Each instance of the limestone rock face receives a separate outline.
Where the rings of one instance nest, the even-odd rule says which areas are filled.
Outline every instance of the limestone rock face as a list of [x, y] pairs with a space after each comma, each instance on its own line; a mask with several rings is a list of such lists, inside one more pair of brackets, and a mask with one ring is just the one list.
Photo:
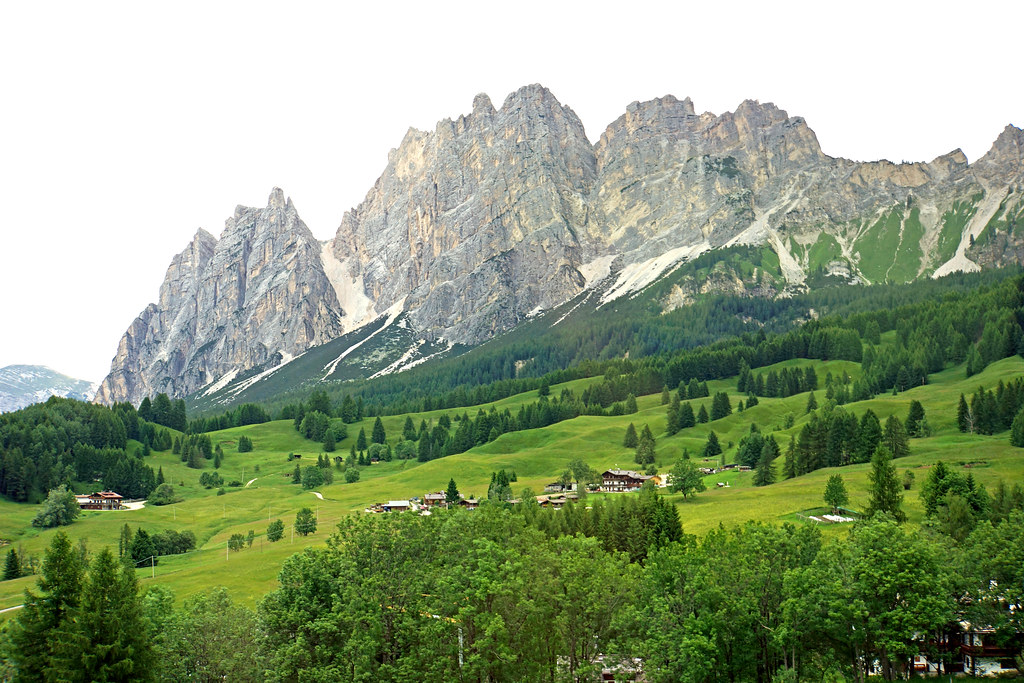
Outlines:
[[971, 165], [959, 149], [925, 163], [857, 162], [824, 154], [807, 122], [767, 103], [745, 100], [734, 112], [698, 114], [691, 100], [668, 96], [632, 105], [591, 145], [576, 114], [540, 85], [517, 89], [496, 109], [485, 94], [475, 97], [470, 113], [440, 122], [429, 132], [410, 129], [359, 206], [346, 213], [332, 241], [318, 244], [279, 189], [273, 192], [266, 208], [238, 208], [218, 240], [203, 231], [172, 261], [158, 299], [129, 326], [98, 395], [99, 401], [133, 400], [162, 390], [181, 397], [230, 377], [266, 369], [388, 313], [420, 344], [441, 341], [473, 345], [511, 329], [530, 315], [561, 305], [587, 288], [603, 287], [602, 302], [635, 292], [684, 261], [711, 250], [737, 245], [755, 245], [766, 265], [753, 277], [715, 269], [705, 281], [684, 282], [661, 303], [666, 311], [711, 291], [773, 297], [821, 283], [902, 281], [1024, 260], [1024, 232], [1016, 229], [1024, 217], [1024, 132], [1008, 125], [986, 155]]
[[441, 338], [474, 344], [515, 325], [533, 310], [555, 306], [579, 292], [586, 285], [578, 269], [583, 248], [580, 239], [586, 219], [586, 198], [595, 180], [593, 151], [575, 112], [561, 105], [547, 89], [534, 85], [512, 93], [497, 111], [485, 94], [476, 96], [471, 114], [439, 122], [433, 132], [409, 131], [398, 148], [390, 153], [388, 167], [360, 205], [345, 215], [331, 248], [352, 287], [360, 287], [377, 314], [397, 304], [409, 311], [413, 325], [427, 338]]
[[344, 313], [321, 263], [321, 245], [299, 218], [293, 204], [276, 188], [264, 209], [239, 207], [227, 222], [219, 240], [201, 229], [188, 247], [171, 261], [156, 304], [148, 306], [123, 336], [109, 374], [98, 390], [97, 402], [127, 401], [138, 402], [142, 397], [164, 391], [173, 396], [185, 396], [223, 376], [259, 366], [272, 365], [340, 335]]

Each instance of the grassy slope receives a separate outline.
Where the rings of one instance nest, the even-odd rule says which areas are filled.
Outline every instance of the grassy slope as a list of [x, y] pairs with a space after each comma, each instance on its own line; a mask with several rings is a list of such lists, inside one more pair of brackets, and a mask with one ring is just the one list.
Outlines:
[[[570, 459], [582, 456], [592, 467], [632, 466], [632, 451], [620, 446], [627, 424], [649, 425], [657, 438], [658, 468], [668, 470], [686, 448], [697, 453], [712, 428], [724, 445], [737, 443], [755, 421], [765, 433], [774, 433], [783, 449], [805, 423], [806, 393], [785, 399], [764, 399], [752, 409], [665, 438], [665, 409], [658, 394], [638, 398], [639, 414], [616, 417], [581, 417], [545, 428], [508, 434], [465, 453], [426, 463], [412, 461], [381, 463], [362, 470], [362, 480], [354, 484], [337, 483], [321, 488], [323, 502], [290, 481], [295, 462], [287, 462], [287, 452], [303, 453], [302, 464], [309, 464], [321, 446], [301, 438], [288, 420], [221, 431], [210, 435], [227, 453], [220, 471], [226, 481], [256, 479], [248, 489], [229, 488], [223, 497], [197, 486], [198, 472], [187, 468], [170, 452], [153, 454], [150, 464], [162, 467], [167, 481], [176, 484], [187, 501], [176, 505], [115, 513], [87, 512], [66, 530], [73, 539], [86, 538], [90, 549], [117, 544], [119, 531], [125, 522], [154, 531], [166, 528], [192, 529], [201, 549], [186, 556], [160, 559], [155, 580], [184, 597], [214, 585], [224, 585], [241, 601], [252, 604], [273, 587], [282, 561], [303, 547], [322, 543], [342, 516], [362, 509], [369, 503], [441, 490], [453, 476], [464, 494], [485, 495], [491, 472], [501, 468], [516, 470], [519, 487], [529, 486], [538, 492], [558, 475]], [[995, 363], [979, 375], [966, 380], [961, 366], [932, 376], [929, 386], [846, 406], [859, 416], [869, 406], [884, 420], [890, 413], [903, 418], [912, 399], [922, 400], [936, 437], [912, 441], [910, 456], [897, 462], [899, 469], [913, 468], [917, 476], [915, 490], [904, 498], [911, 524], [923, 519], [917, 493], [929, 465], [939, 458], [952, 462], [981, 461], [985, 464], [971, 468], [977, 481], [992, 487], [1000, 478], [1020, 482], [1024, 473], [1024, 452], [1009, 446], [1006, 434], [993, 437], [967, 436], [955, 431], [955, 406], [960, 394], [1024, 374], [1024, 360], [1016, 357]], [[733, 524], [752, 519], [793, 520], [798, 512], [819, 507], [825, 480], [834, 471], [826, 469], [764, 488], [752, 488], [748, 472], [708, 476], [709, 491], [687, 502], [675, 495], [685, 531], [700, 534], [721, 523]], [[40, 555], [54, 533], [30, 527], [37, 507], [0, 501], [0, 535], [29, 553]], [[271, 544], [263, 540], [268, 520], [282, 518], [288, 526], [303, 505], [318, 509], [320, 524], [317, 534]], [[858, 510], [866, 505], [868, 464], [841, 468], [851, 495], [851, 507]], [[859, 365], [843, 361], [819, 362], [799, 360], [778, 364], [775, 368], [813, 365], [823, 386], [825, 373], [858, 375]], [[0, 609], [21, 602], [22, 589], [35, 583], [32, 578], [0, 583]], [[246, 533], [252, 528], [258, 535], [253, 548], [226, 556], [226, 542], [231, 533]], [[498, 401], [494, 405], [512, 410], [537, 399], [534, 391]], [[735, 380], [708, 382], [711, 392], [728, 391], [734, 406], [744, 397], [735, 392]], [[338, 445], [338, 453], [346, 454], [362, 426], [370, 433], [373, 420], [349, 426], [349, 437]], [[382, 419], [392, 442], [400, 434], [405, 415]], [[254, 439], [255, 451], [243, 455], [236, 452], [237, 437], [244, 433]], [[551, 387], [555, 396], [566, 385], [579, 392], [596, 378]], [[440, 416], [444, 410], [412, 415], [415, 422]], [[150, 568], [138, 571], [144, 586], [152, 582]], [[790, 413], [797, 419], [791, 429], [781, 429]], [[695, 410], [704, 402], [710, 410], [710, 398], [692, 402]], [[716, 488], [717, 481], [730, 482], [729, 488]], [[725, 449], [730, 460], [736, 445]], [[819, 403], [824, 400], [824, 390], [817, 391]], [[477, 408], [465, 409], [473, 417]]]

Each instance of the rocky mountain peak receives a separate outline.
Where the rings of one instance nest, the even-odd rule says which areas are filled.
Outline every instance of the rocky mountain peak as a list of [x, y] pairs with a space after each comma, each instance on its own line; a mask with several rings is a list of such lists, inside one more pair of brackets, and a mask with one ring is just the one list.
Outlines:
[[1008, 168], [1020, 170], [1024, 167], [1024, 130], [1008, 124], [994, 142], [989, 151], [978, 160], [977, 165], [982, 167], [995, 168]]
[[272, 366], [340, 335], [344, 313], [321, 261], [321, 246], [298, 216], [294, 206], [277, 187], [270, 194], [266, 208], [237, 207], [218, 240], [204, 230], [199, 230], [189, 246], [173, 259], [160, 289], [158, 304], [152, 304], [132, 323], [119, 345], [111, 370], [99, 389], [97, 400], [107, 403], [122, 400], [136, 401], [162, 391], [177, 396], [187, 395], [219, 379], [251, 368]]
[[[361, 204], [345, 213], [333, 241], [318, 244], [280, 188], [272, 189], [265, 208], [238, 207], [218, 239], [202, 230], [171, 264], [157, 304], [149, 305], [124, 335], [99, 400], [134, 400], [160, 390], [180, 396], [210, 386], [222, 386], [239, 373], [265, 372], [305, 350], [386, 315], [419, 345], [398, 354], [408, 360], [418, 348], [445, 349], [445, 343], [475, 345], [569, 300], [589, 287], [602, 288], [601, 301], [638, 291], [687, 259], [719, 247], [749, 245], [775, 253], [776, 273], [756, 288], [766, 296], [800, 290], [825, 274], [843, 273], [845, 281], [901, 281], [1023, 258], [1005, 227], [985, 260], [971, 261], [965, 245], [992, 221], [1014, 225], [1020, 215], [1023, 131], [1009, 125], [982, 159], [971, 165], [959, 149], [925, 163], [858, 162], [826, 156], [805, 121], [768, 102], [745, 100], [733, 112], [697, 114], [693, 102], [670, 95], [632, 104], [591, 144], [577, 115], [545, 87], [533, 83], [510, 93], [497, 110], [485, 93], [473, 98], [471, 110], [425, 131], [410, 128]], [[957, 211], [973, 216], [965, 227], [943, 225]]]
[[476, 117], [483, 117], [488, 118], [494, 115], [496, 111], [489, 97], [486, 93], [479, 93], [474, 98], [472, 108], [473, 115]]

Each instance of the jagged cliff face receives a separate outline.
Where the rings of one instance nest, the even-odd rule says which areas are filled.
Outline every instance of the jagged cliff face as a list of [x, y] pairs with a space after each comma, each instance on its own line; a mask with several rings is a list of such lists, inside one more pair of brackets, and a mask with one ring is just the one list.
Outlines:
[[579, 292], [586, 283], [578, 271], [582, 247], [579, 237], [586, 222], [586, 201], [595, 179], [594, 154], [578, 117], [543, 88], [534, 85], [510, 95], [497, 112], [486, 95], [476, 97], [471, 115], [440, 122], [433, 133], [410, 130], [398, 149], [391, 152], [387, 169], [358, 208], [346, 214], [331, 247], [347, 278], [344, 288], [361, 288], [377, 314], [403, 301], [414, 326], [430, 338], [439, 337], [476, 344], [513, 325], [534, 309], [554, 306]]
[[[1024, 213], [1024, 133], [1009, 125], [987, 154], [970, 166], [959, 149], [927, 163], [858, 162], [826, 156], [805, 121], [771, 105], [746, 100], [734, 112], [698, 114], [690, 100], [671, 97], [633, 104], [591, 145], [577, 116], [543, 87], [533, 85], [511, 94], [497, 111], [484, 94], [474, 100], [471, 114], [440, 122], [432, 132], [409, 130], [364, 201], [346, 214], [333, 240], [320, 246], [277, 189], [265, 209], [239, 208], [218, 241], [204, 231], [171, 263], [158, 303], [147, 308], [126, 332], [97, 400], [134, 400], [159, 390], [182, 396], [212, 385], [218, 388], [242, 372], [266, 369], [386, 314], [421, 344], [436, 349], [447, 343], [476, 344], [508, 330], [528, 316], [564, 303], [586, 288], [601, 288], [601, 303], [640, 290], [683, 261], [713, 249], [738, 244], [764, 245], [778, 265], [772, 277], [761, 268], [747, 284], [724, 272], [675, 292], [664, 305], [670, 308], [708, 291], [741, 291], [772, 297], [819, 282], [902, 281], [1024, 260], [1024, 240], [1015, 230]], [[417, 360], [414, 352], [388, 368]], [[341, 357], [323, 369], [327, 378]]]
[[200, 229], [190, 245], [173, 259], [161, 288], [158, 303], [150, 305], [132, 324], [120, 342], [110, 373], [97, 392], [97, 401], [132, 400], [160, 392], [182, 397], [216, 380], [261, 365], [278, 363], [341, 334], [344, 313], [321, 263], [321, 246], [299, 218], [293, 205], [275, 188], [265, 209], [238, 207], [227, 223], [219, 240]]

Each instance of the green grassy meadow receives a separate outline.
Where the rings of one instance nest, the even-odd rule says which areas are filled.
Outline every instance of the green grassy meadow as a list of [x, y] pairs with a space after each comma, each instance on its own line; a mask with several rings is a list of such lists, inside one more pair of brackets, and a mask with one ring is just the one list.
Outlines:
[[[169, 450], [146, 458], [185, 499], [176, 505], [115, 512], [85, 512], [65, 530], [74, 542], [84, 541], [90, 550], [116, 545], [124, 523], [153, 532], [165, 529], [192, 530], [199, 549], [185, 555], [160, 558], [158, 566], [137, 569], [142, 586], [160, 584], [172, 588], [179, 600], [221, 584], [241, 603], [252, 605], [276, 586], [276, 577], [285, 558], [305, 547], [322, 544], [343, 516], [360, 512], [373, 502], [408, 498], [443, 489], [453, 477], [463, 495], [485, 496], [493, 470], [514, 470], [517, 475], [516, 492], [527, 486], [537, 493], [557, 478], [571, 459], [580, 457], [599, 470], [614, 466], [633, 468], [633, 450], [621, 446], [627, 425], [649, 426], [656, 437], [657, 467], [667, 472], [686, 449], [698, 454], [712, 428], [718, 435], [728, 462], [734, 458], [739, 440], [755, 422], [764, 434], [773, 434], [784, 451], [806, 421], [807, 393], [784, 399], [764, 398], [750, 410], [735, 412], [739, 400], [735, 379], [709, 382], [710, 392], [728, 391], [734, 410], [728, 417], [665, 437], [666, 413], [659, 394], [638, 397], [637, 414], [611, 417], [583, 416], [540, 429], [510, 433], [467, 452], [425, 463], [398, 460], [362, 468], [360, 481], [348, 485], [336, 474], [335, 483], [317, 489], [323, 500], [291, 481], [295, 465], [313, 464], [323, 447], [298, 435], [289, 419], [210, 433], [214, 445], [220, 444], [226, 456], [219, 471], [226, 482], [239, 481], [243, 486], [226, 486], [224, 496], [198, 485], [199, 471], [188, 468]], [[1009, 483], [1024, 481], [1024, 450], [1010, 447], [1007, 433], [989, 437], [962, 434], [956, 430], [955, 413], [958, 396], [1024, 375], [1024, 359], [1014, 357], [998, 361], [968, 380], [961, 365], [931, 376], [929, 385], [845, 406], [858, 416], [871, 407], [883, 422], [890, 415], [905, 417], [911, 399], [921, 400], [935, 436], [911, 441], [911, 455], [896, 461], [897, 469], [915, 472], [915, 486], [903, 499], [912, 526], [924, 518], [917, 494], [930, 466], [940, 458], [960, 469], [968, 465], [977, 482], [992, 488], [1001, 478]], [[702, 534], [720, 524], [732, 525], [751, 520], [804, 523], [798, 515], [821, 507], [825, 481], [835, 471], [826, 469], [761, 488], [751, 486], [752, 472], [726, 472], [706, 477], [707, 492], [688, 499], [664, 493], [677, 504], [685, 533]], [[1, 501], [0, 506], [0, 537], [21, 551], [40, 557], [55, 532], [30, 526], [38, 506]], [[813, 366], [823, 388], [825, 375], [858, 377], [860, 364], [844, 361], [794, 360], [754, 371], [763, 373], [784, 367]], [[854, 510], [866, 507], [869, 464], [841, 467]], [[0, 609], [21, 603], [24, 589], [34, 585], [34, 576], [0, 583]], [[316, 534], [291, 537], [290, 524], [301, 507], [316, 509], [320, 523]], [[339, 443], [335, 454], [346, 456], [361, 427], [371, 433], [373, 418], [348, 426], [348, 437]], [[253, 547], [227, 553], [227, 538], [251, 530], [257, 535]], [[285, 538], [275, 544], [265, 541], [268, 522], [279, 517], [286, 523]], [[536, 391], [501, 400], [492, 405], [512, 410], [537, 400]], [[479, 407], [412, 414], [414, 423], [463, 412], [473, 417]], [[399, 438], [406, 415], [382, 418], [390, 443]], [[551, 386], [552, 396], [567, 387], [578, 393], [599, 377]], [[237, 439], [244, 433], [254, 441], [253, 452], [238, 454]], [[710, 411], [711, 397], [691, 402], [695, 412], [703, 402]], [[815, 393], [820, 405], [824, 403], [824, 388]], [[827, 526], [827, 533], [838, 533], [842, 526]], [[303, 456], [289, 463], [288, 452]], [[784, 428], [790, 414], [794, 425]]]

